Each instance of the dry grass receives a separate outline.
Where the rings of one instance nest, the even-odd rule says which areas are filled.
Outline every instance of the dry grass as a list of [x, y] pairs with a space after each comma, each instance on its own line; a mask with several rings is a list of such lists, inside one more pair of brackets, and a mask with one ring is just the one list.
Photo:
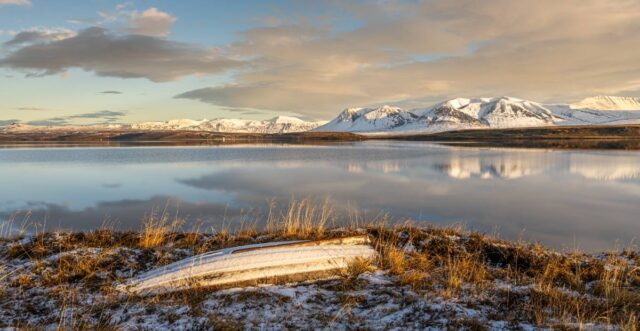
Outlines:
[[346, 273], [342, 275], [351, 278], [355, 278], [364, 273], [373, 271], [375, 268], [374, 262], [369, 259], [357, 258], [349, 262], [346, 270]]
[[[117, 327], [111, 324], [109, 311], [143, 299], [134, 297], [121, 298], [114, 289], [114, 285], [131, 275], [192, 255], [225, 247], [273, 240], [321, 238], [368, 233], [378, 254], [376, 261], [357, 259], [338, 274], [344, 281], [335, 285], [326, 285], [325, 290], [336, 292], [345, 310], [368, 305], [364, 298], [354, 294], [364, 286], [360, 275], [379, 269], [393, 282], [394, 295], [402, 295], [407, 289], [421, 297], [450, 299], [475, 305], [488, 305], [496, 316], [510, 319], [513, 323], [526, 322], [539, 326], [557, 328], [583, 326], [592, 323], [638, 331], [640, 303], [640, 252], [630, 249], [600, 257], [577, 252], [562, 253], [523, 243], [506, 242], [477, 233], [467, 232], [460, 228], [419, 227], [409, 224], [392, 227], [381, 224], [345, 227], [338, 230], [329, 227], [333, 220], [332, 211], [328, 202], [318, 206], [307, 200], [291, 201], [285, 213], [270, 213], [264, 229], [259, 230], [254, 222], [245, 222], [233, 232], [223, 227], [212, 233], [200, 233], [200, 225], [187, 232], [179, 232], [180, 220], [164, 212], [147, 218], [140, 232], [116, 232], [107, 228], [85, 233], [39, 233], [26, 244], [10, 239], [0, 246], [0, 258], [9, 261], [30, 261], [30, 267], [23, 270], [0, 269], [0, 300], [22, 300], [24, 314], [47, 315], [57, 310], [59, 323], [68, 327], [109, 329]], [[152, 297], [143, 300], [149, 307], [176, 302], [190, 307], [190, 314], [207, 317], [209, 326], [220, 327], [227, 319], [202, 310], [201, 305], [214, 290], [195, 286], [193, 290], [166, 297]], [[40, 288], [52, 289], [46, 294], [58, 306], [83, 310], [92, 320], [51, 308], [31, 308], [27, 294]], [[82, 307], [82, 293], [100, 293], [104, 300], [89, 307]], [[459, 327], [481, 329], [482, 323], [475, 319], [458, 320]], [[18, 322], [0, 322], [0, 326], [27, 326]], [[229, 325], [238, 326], [232, 318]]]
[[487, 277], [487, 273], [485, 265], [477, 255], [473, 254], [464, 254], [451, 256], [446, 260], [444, 271], [445, 270], [446, 275], [446, 287], [449, 291], [450, 295], [461, 288], [465, 284], [471, 284], [479, 289], [483, 284]]
[[172, 219], [166, 209], [159, 215], [153, 211], [143, 222], [143, 227], [140, 238], [140, 247], [145, 248], [153, 248], [161, 246], [167, 241], [172, 241], [176, 231], [185, 222], [177, 217]]
[[333, 209], [328, 199], [319, 205], [308, 199], [297, 200], [292, 199], [286, 209], [280, 213], [274, 212], [272, 204], [268, 215], [266, 229], [267, 231], [281, 234], [284, 237], [294, 237], [303, 239], [320, 237], [324, 234], [326, 226], [333, 216]]
[[9, 216], [8, 220], [0, 220], [0, 240], [14, 238], [23, 236], [26, 233], [30, 223], [31, 213], [27, 212], [22, 215], [22, 219], [18, 221], [18, 213], [15, 213]]

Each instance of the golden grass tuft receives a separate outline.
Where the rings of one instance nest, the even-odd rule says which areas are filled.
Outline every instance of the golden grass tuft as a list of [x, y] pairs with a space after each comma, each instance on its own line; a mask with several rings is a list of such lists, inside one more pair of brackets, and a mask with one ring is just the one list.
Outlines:
[[459, 290], [463, 284], [469, 283], [477, 287], [481, 287], [487, 276], [487, 272], [484, 265], [477, 255], [473, 254], [450, 255], [445, 264], [446, 286], [450, 293]]
[[404, 273], [406, 269], [405, 254], [402, 250], [394, 246], [390, 245], [382, 248], [382, 256], [381, 254], [383, 268], [388, 269], [392, 275], [400, 275]]
[[175, 237], [175, 231], [185, 222], [176, 216], [172, 221], [170, 216], [166, 210], [159, 215], [153, 212], [147, 216], [143, 223], [143, 227], [140, 236], [139, 246], [146, 249], [158, 247], [162, 245], [166, 242], [172, 241]]
[[345, 271], [346, 272], [345, 276], [351, 278], [355, 278], [364, 273], [373, 271], [375, 268], [372, 259], [356, 258], [349, 262], [347, 267]]
[[327, 224], [333, 217], [333, 208], [327, 198], [321, 205], [315, 204], [311, 199], [303, 199], [301, 200], [291, 199], [287, 209], [279, 215], [271, 209], [268, 216], [266, 229], [273, 232], [280, 233], [284, 238], [292, 237], [296, 237], [301, 239], [316, 238], [320, 237], [324, 234]]

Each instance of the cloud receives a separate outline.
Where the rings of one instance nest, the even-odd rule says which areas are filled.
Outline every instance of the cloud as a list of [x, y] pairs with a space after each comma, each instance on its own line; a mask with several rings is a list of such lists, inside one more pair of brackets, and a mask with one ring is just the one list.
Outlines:
[[267, 114], [264, 112], [255, 110], [252, 110], [248, 111], [242, 111], [242, 114], [245, 115], [260, 115]]
[[62, 117], [53, 117], [55, 118], [51, 118], [42, 120], [35, 120], [26, 122], [26, 124], [30, 125], [39, 126], [57, 126], [70, 124], [66, 118]]
[[86, 119], [107, 118], [114, 118], [121, 117], [126, 115], [126, 113], [117, 111], [103, 110], [102, 111], [80, 114], [67, 116], [66, 118], [71, 119], [78, 119], [82, 118]]
[[124, 93], [119, 91], [113, 90], [108, 90], [99, 92], [101, 94], [122, 94]]
[[632, 0], [511, 1], [507, 0], [432, 0], [412, 2], [390, 2], [337, 4], [347, 10], [358, 24], [354, 29], [341, 29], [310, 20], [276, 25], [270, 24], [242, 32], [240, 40], [230, 46], [229, 53], [251, 59], [249, 70], [240, 71], [227, 85], [205, 87], [185, 92], [177, 96], [222, 106], [298, 112], [317, 117], [330, 117], [347, 106], [387, 103], [409, 104], [417, 100], [431, 100], [436, 97], [512, 95], [542, 101], [566, 101], [594, 94], [614, 94], [638, 85], [640, 76], [640, 2]]
[[93, 27], [78, 32], [75, 36], [65, 39], [28, 45], [12, 52], [0, 61], [0, 66], [26, 71], [32, 76], [50, 75], [60, 73], [72, 68], [78, 68], [95, 73], [100, 76], [107, 76], [125, 78], [145, 78], [155, 82], [172, 81], [188, 75], [198, 75], [217, 74], [231, 68], [238, 66], [242, 63], [222, 56], [218, 50], [204, 48], [190, 44], [171, 41], [151, 36], [114, 34], [103, 28]]
[[50, 109], [39, 107], [16, 107], [18, 108], [14, 108], [14, 109], [22, 111], [46, 111], [50, 110]]
[[126, 112], [105, 110], [103, 110], [94, 112], [55, 117], [41, 120], [36, 120], [27, 122], [27, 124], [41, 126], [52, 126], [67, 125], [71, 124], [75, 120], [92, 119], [101, 120], [100, 123], [111, 123], [119, 121], [122, 117], [126, 116]]
[[176, 17], [152, 7], [142, 12], [135, 11], [130, 14], [129, 26], [128, 31], [133, 34], [148, 35], [148, 36], [165, 37], [169, 35], [170, 29], [176, 20]]
[[176, 17], [156, 8], [133, 10], [129, 4], [101, 13], [95, 24], [103, 26], [78, 31], [73, 35], [21, 32], [8, 42], [6, 56], [0, 59], [0, 66], [25, 71], [31, 76], [56, 74], [77, 67], [104, 77], [145, 78], [155, 82], [173, 81], [189, 75], [216, 75], [233, 71], [223, 84], [196, 88], [179, 94], [174, 97], [196, 100], [221, 107], [276, 112], [286, 111], [318, 118], [329, 118], [345, 107], [390, 103], [408, 107], [426, 106], [437, 99], [462, 96], [470, 97], [508, 95], [539, 101], [571, 101], [595, 94], [632, 94], [640, 88], [640, 3], [636, 0], [485, 0], [423, 0], [425, 1], [333, 2], [334, 10], [346, 13], [331, 20], [314, 19], [312, 15], [298, 19], [269, 18], [256, 27], [239, 32], [234, 42], [214, 49], [170, 40], [166, 38]]
[[62, 28], [34, 28], [29, 30], [21, 31], [14, 35], [12, 39], [4, 43], [3, 46], [8, 47], [24, 46], [26, 45], [60, 40], [72, 37], [76, 35], [74, 31]]
[[10, 119], [8, 120], [0, 120], [0, 126], [5, 126], [10, 125], [21, 121], [17, 119]]
[[5, 5], [20, 5], [22, 6], [27, 5], [31, 5], [31, 1], [29, 0], [0, 0], [0, 6]]
[[92, 26], [109, 27], [116, 31], [132, 34], [159, 37], [165, 37], [169, 35], [171, 29], [177, 18], [169, 13], [160, 10], [154, 7], [149, 8], [143, 11], [133, 10], [129, 9], [134, 4], [130, 3], [126, 3], [116, 5], [114, 10], [97, 12], [98, 17], [94, 18], [76, 18], [67, 20], [67, 23]]

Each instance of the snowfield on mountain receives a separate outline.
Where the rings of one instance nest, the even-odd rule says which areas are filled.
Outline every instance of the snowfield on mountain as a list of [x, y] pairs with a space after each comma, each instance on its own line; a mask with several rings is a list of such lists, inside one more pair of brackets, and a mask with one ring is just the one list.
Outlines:
[[[560, 104], [545, 104], [509, 97], [472, 99], [458, 98], [442, 102], [429, 107], [406, 110], [386, 105], [378, 108], [348, 108], [327, 124], [314, 129], [314, 131], [328, 131], [370, 133], [430, 133], [466, 129], [483, 129], [570, 125], [615, 124], [640, 124], [640, 99], [617, 97], [600, 97], [588, 98], [577, 104], [568, 105]], [[586, 108], [578, 105], [591, 105], [594, 109]]]
[[610, 110], [640, 110], [640, 98], [628, 97], [602, 96], [596, 96], [592, 97], [586, 98], [576, 103], [570, 105], [571, 108], [576, 109]]

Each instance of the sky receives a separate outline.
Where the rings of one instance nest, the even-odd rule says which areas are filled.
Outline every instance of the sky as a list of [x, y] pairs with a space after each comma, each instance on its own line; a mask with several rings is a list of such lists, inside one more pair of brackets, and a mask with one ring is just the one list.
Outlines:
[[148, 0], [135, 1], [87, 0], [0, 0], [0, 125], [16, 121], [52, 125], [156, 121], [183, 118], [232, 118], [265, 119], [280, 115], [298, 116], [304, 119], [331, 119], [344, 108], [388, 104], [417, 109], [453, 97], [486, 97], [507, 95], [542, 102], [572, 102], [593, 95], [640, 96], [640, 0], [488, 0], [280, 1]]

